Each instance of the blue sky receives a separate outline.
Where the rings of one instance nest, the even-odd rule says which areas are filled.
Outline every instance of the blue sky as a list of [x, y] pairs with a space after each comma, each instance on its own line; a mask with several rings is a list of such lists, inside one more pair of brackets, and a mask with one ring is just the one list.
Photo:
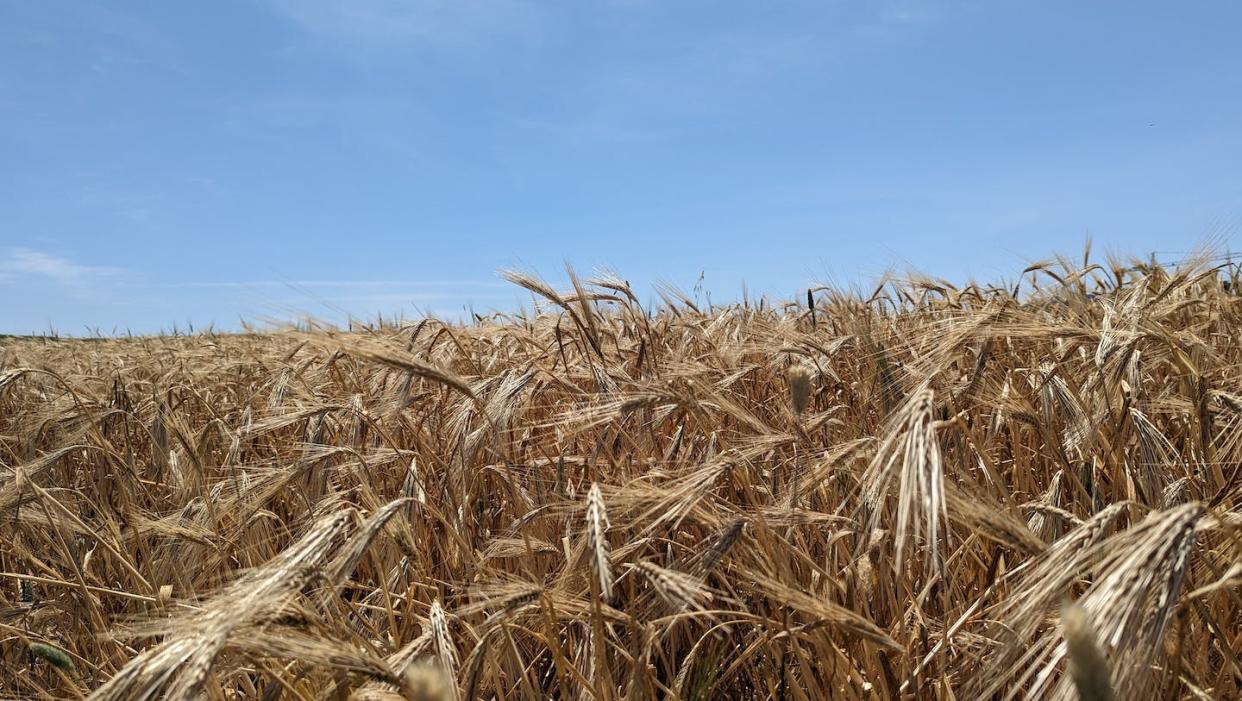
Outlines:
[[1228, 246], [1242, 221], [1242, 4], [1234, 2], [755, 2], [448, 0], [214, 0], [208, 3], [0, 0], [0, 291], [0, 332], [150, 330], [180, 326], [236, 328], [240, 319], [280, 319], [302, 312], [325, 316], [510, 309], [529, 298], [499, 281], [495, 270], [514, 266], [558, 279], [565, 260], [584, 272], [611, 265], [647, 295], [660, 280], [691, 288], [700, 275], [716, 301], [740, 298], [741, 288], [787, 297], [811, 282], [868, 283], [889, 269], [917, 268], [955, 280], [1011, 278], [1028, 262], [1056, 252], [1078, 253], [1088, 232], [1100, 252], [1186, 251], [1208, 238]]

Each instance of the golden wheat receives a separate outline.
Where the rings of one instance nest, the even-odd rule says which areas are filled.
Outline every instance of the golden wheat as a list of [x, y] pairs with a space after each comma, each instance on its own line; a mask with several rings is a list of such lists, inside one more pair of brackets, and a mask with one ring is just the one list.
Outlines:
[[523, 272], [504, 276], [536, 296], [536, 312], [336, 331], [84, 340], [0, 338], [0, 629], [0, 696], [40, 698], [496, 699], [589, 698], [1240, 698], [1242, 632], [1242, 306], [1235, 264], [1205, 256], [1170, 268], [1148, 262], [1041, 263], [1001, 286], [955, 285], [923, 277], [887, 280], [870, 296], [817, 288], [800, 304], [704, 306], [672, 287], [659, 289], [664, 305], [648, 309], [616, 274], [570, 279], [565, 291]]

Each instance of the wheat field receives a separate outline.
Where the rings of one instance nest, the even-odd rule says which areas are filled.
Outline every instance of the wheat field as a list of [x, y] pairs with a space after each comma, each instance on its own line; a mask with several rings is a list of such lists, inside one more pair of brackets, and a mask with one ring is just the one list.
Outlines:
[[505, 273], [538, 301], [533, 311], [450, 324], [432, 320], [349, 329], [87, 340], [0, 338], [0, 696], [5, 698], [340, 699], [1242, 699], [1242, 305], [1236, 264], [1208, 256], [1164, 266], [1139, 260], [1091, 263], [1086, 255], [1033, 266], [1002, 286], [962, 285], [912, 275], [862, 292], [818, 288], [787, 304], [704, 305], [670, 287], [649, 306], [619, 277], [577, 278], [560, 291], [532, 275]]

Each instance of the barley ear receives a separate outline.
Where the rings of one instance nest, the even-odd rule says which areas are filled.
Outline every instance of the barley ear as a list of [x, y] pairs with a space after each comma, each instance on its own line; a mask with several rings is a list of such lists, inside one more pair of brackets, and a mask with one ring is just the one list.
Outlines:
[[458, 665], [458, 659], [448, 626], [446, 615], [438, 598], [432, 604], [429, 615], [430, 631], [437, 662], [451, 701], [457, 701], [457, 688], [455, 682], [456, 669]]
[[1111, 701], [1114, 697], [1108, 664], [1098, 643], [1095, 631], [1084, 609], [1079, 604], [1067, 604], [1062, 608], [1061, 615], [1062, 628], [1068, 651], [1070, 673], [1076, 687], [1080, 701]]
[[454, 696], [452, 689], [453, 682], [439, 666], [424, 661], [411, 664], [402, 676], [402, 696], [409, 701], [450, 701]]
[[593, 483], [588, 494], [586, 516], [587, 542], [592, 573], [598, 581], [600, 595], [605, 599], [611, 599], [613, 584], [608, 549], [608, 543], [605, 537], [606, 530], [610, 526], [602, 494], [597, 484]]
[[789, 386], [791, 403], [795, 414], [800, 416], [806, 409], [811, 391], [811, 371], [803, 365], [799, 364], [791, 367], [787, 370], [786, 377]]

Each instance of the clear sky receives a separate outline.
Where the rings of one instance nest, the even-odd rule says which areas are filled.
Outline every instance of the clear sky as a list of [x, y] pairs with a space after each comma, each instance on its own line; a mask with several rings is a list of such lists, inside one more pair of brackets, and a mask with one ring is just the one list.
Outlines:
[[318, 314], [511, 309], [528, 297], [499, 282], [496, 269], [515, 266], [557, 279], [566, 260], [585, 273], [608, 264], [649, 295], [659, 280], [691, 288], [699, 278], [716, 301], [740, 298], [742, 287], [788, 297], [811, 281], [862, 282], [911, 266], [955, 280], [1012, 278], [1029, 262], [1054, 252], [1079, 253], [1088, 233], [1100, 252], [1186, 251], [1208, 237], [1227, 246], [1242, 220], [1242, 3], [1028, 1], [760, 2], [441, 0], [0, 1], [0, 332], [154, 330], [188, 323], [235, 329], [240, 318], [283, 318], [300, 311]]

